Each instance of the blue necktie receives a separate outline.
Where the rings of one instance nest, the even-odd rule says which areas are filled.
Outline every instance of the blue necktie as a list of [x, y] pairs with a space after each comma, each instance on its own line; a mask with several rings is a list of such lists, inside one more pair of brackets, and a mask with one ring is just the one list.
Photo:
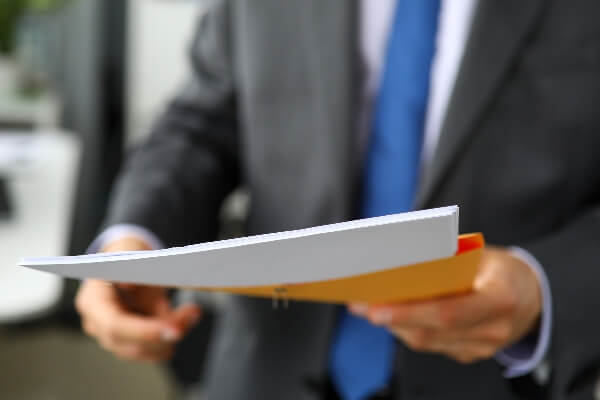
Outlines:
[[[372, 130], [366, 161], [362, 211], [363, 217], [372, 217], [411, 210], [417, 183], [417, 176], [423, 136], [425, 113], [428, 95], [431, 63], [434, 51], [439, 11], [439, 0], [398, 0], [389, 38], [381, 86], [374, 110]], [[391, 334], [383, 328], [375, 326], [344, 311], [341, 315], [338, 327], [330, 352], [330, 374], [338, 393], [346, 400], [364, 399], [387, 385], [391, 378], [395, 353], [395, 342]]]

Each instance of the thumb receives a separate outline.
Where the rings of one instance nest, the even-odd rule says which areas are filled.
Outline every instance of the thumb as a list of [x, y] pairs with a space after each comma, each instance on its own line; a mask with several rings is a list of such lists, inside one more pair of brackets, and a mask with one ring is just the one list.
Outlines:
[[174, 310], [166, 317], [165, 321], [167, 332], [170, 332], [170, 336], [172, 336], [172, 340], [178, 340], [190, 330], [192, 326], [196, 324], [200, 319], [202, 314], [202, 310], [197, 304], [186, 304], [178, 307]]

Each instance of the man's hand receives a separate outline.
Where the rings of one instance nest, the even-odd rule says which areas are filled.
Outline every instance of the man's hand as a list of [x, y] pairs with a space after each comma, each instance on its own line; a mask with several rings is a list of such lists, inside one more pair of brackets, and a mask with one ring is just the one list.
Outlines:
[[[116, 284], [95, 280], [87, 280], [81, 286], [76, 298], [76, 306], [82, 318], [82, 325], [86, 333], [97, 339], [101, 346], [123, 359], [156, 362], [165, 360], [171, 357], [174, 346], [199, 319], [201, 311], [197, 305], [187, 305], [174, 309], [170, 305], [165, 288], [160, 287]], [[145, 243], [134, 238], [126, 238], [115, 242], [103, 250], [107, 252], [141, 250], [149, 250]]]
[[512, 256], [508, 250], [499, 248], [485, 248], [480, 268], [474, 284], [474, 290], [468, 294], [452, 296], [428, 301], [398, 304], [375, 305], [351, 304], [348, 309], [355, 314], [369, 319], [372, 323], [386, 327], [409, 347], [418, 351], [440, 353], [465, 364], [492, 357], [499, 351], [521, 339], [535, 327], [541, 312], [541, 290], [536, 276], [532, 270], [520, 260]]

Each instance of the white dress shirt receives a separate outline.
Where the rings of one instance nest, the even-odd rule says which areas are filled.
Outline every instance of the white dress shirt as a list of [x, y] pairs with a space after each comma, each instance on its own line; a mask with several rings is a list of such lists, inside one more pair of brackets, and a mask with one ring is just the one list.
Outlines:
[[[421, 160], [424, 166], [430, 163], [439, 139], [440, 130], [466, 44], [475, 7], [476, 0], [441, 0], [435, 53], [432, 62], [430, 81], [430, 89], [426, 114], [424, 140]], [[383, 70], [387, 40], [391, 26], [397, 0], [361, 0], [360, 5], [360, 48], [366, 70], [365, 85], [363, 89], [363, 94], [365, 101], [365, 113], [367, 122], [373, 100], [378, 92]]]
[[[435, 52], [432, 62], [430, 78], [430, 88], [426, 113], [424, 139], [421, 158], [421, 168], [425, 169], [431, 164], [438, 141], [443, 121], [466, 45], [472, 22], [477, 0], [441, 0]], [[363, 91], [364, 106], [362, 119], [363, 126], [361, 131], [365, 132], [362, 142], [369, 133], [367, 128], [374, 98], [378, 94], [385, 57], [385, 51], [397, 0], [361, 0], [360, 5], [360, 47], [366, 72], [365, 84]], [[550, 290], [544, 270], [532, 255], [520, 248], [511, 248], [513, 255], [522, 260], [533, 269], [541, 285], [543, 301], [543, 310], [537, 343], [520, 343], [498, 354], [496, 359], [506, 367], [505, 376], [509, 378], [524, 375], [533, 371], [543, 360], [548, 349], [551, 327], [552, 307]]]
[[[441, 0], [436, 47], [431, 69], [430, 88], [426, 113], [424, 139], [421, 160], [422, 168], [427, 168], [432, 161], [439, 137], [443, 121], [466, 45], [477, 0]], [[366, 73], [363, 91], [363, 106], [360, 130], [362, 144], [369, 133], [368, 129], [373, 100], [378, 92], [384, 63], [386, 46], [397, 0], [360, 0], [360, 48]], [[520, 343], [497, 354], [496, 359], [507, 368], [503, 374], [508, 378], [522, 376], [535, 370], [543, 361], [548, 348], [551, 329], [552, 306], [550, 289], [544, 270], [532, 255], [520, 248], [511, 248], [513, 255], [523, 261], [533, 269], [541, 285], [543, 301], [543, 309], [537, 343]], [[110, 227], [94, 240], [88, 251], [92, 252], [97, 251], [108, 244], [126, 236], [133, 236], [148, 243], [152, 249], [163, 247], [160, 239], [154, 234], [143, 227], [126, 224]]]

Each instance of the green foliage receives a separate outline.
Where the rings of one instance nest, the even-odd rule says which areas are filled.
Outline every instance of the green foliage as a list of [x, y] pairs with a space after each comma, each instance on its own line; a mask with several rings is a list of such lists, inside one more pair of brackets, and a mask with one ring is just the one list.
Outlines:
[[28, 11], [33, 12], [42, 12], [47, 11], [62, 5], [69, 0], [0, 0], [0, 53], [8, 53], [12, 50], [12, 46], [14, 42], [14, 29], [19, 18], [23, 13]]
[[61, 5], [67, 1], [65, 0], [21, 0], [21, 2], [25, 3], [27, 8], [32, 11], [46, 11]]

